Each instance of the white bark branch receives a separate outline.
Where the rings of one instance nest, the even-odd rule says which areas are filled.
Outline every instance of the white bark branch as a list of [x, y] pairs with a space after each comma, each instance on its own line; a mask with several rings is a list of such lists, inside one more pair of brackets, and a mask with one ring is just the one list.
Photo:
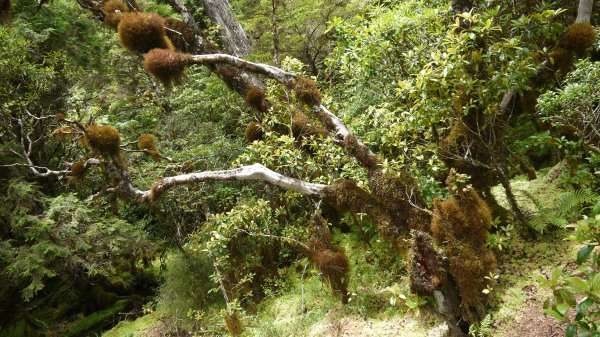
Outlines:
[[289, 177], [284, 176], [267, 168], [260, 164], [254, 164], [249, 166], [244, 166], [236, 169], [216, 171], [204, 171], [164, 178], [154, 183], [151, 189], [147, 191], [141, 191], [131, 188], [134, 195], [136, 195], [144, 202], [152, 201], [162, 193], [175, 186], [192, 184], [215, 181], [263, 181], [288, 190], [292, 190], [310, 196], [323, 197], [326, 185], [320, 184], [312, 183]]
[[293, 85], [297, 77], [295, 73], [287, 72], [279, 68], [269, 65], [251, 62], [238, 57], [226, 54], [204, 54], [202, 55], [193, 55], [192, 58], [193, 62], [197, 64], [208, 65], [223, 64], [227, 64], [234, 67], [254, 73], [260, 74], [276, 80], [284, 85], [291, 86]]

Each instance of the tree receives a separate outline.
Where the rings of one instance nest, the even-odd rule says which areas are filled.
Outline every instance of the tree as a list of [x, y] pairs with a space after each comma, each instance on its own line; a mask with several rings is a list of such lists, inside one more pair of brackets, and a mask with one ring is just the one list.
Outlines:
[[[478, 189], [489, 199], [491, 182], [477, 179], [478, 169], [487, 168], [483, 175], [493, 174], [507, 188], [507, 156], [503, 130], [507, 122], [507, 108], [514, 99], [514, 93], [500, 103], [496, 101], [506, 90], [525, 87], [531, 64], [530, 54], [523, 56], [520, 41], [505, 41], [496, 37], [497, 29], [488, 17], [480, 20], [475, 14], [460, 13], [464, 25], [453, 26], [446, 39], [446, 47], [455, 49], [456, 55], [438, 56], [437, 61], [424, 68], [426, 75], [411, 94], [422, 98], [421, 105], [425, 109], [434, 99], [444, 103], [449, 97], [465, 101], [457, 105], [452, 126], [444, 140], [448, 143], [453, 135], [463, 144], [448, 144], [446, 153], [441, 146], [450, 167], [461, 168], [477, 180], [473, 187], [465, 185], [460, 175], [450, 177], [446, 182], [452, 194], [446, 201], [438, 201], [430, 211], [418, 183], [407, 170], [397, 167], [390, 171], [385, 161], [349, 130], [345, 123], [328, 109], [315, 81], [297, 73], [265, 64], [250, 62], [234, 55], [221, 53], [203, 37], [186, 7], [176, 0], [170, 1], [194, 34], [191, 51], [194, 55], [175, 52], [169, 45], [164, 20], [157, 15], [145, 13], [125, 13], [118, 27], [121, 43], [133, 52], [144, 54], [144, 68], [168, 87], [178, 81], [188, 67], [201, 64], [217, 75], [258, 111], [257, 115], [265, 120], [278, 108], [277, 96], [264, 90], [293, 92], [298, 106], [307, 108], [326, 132], [311, 127], [309, 118], [301, 112], [294, 112], [288, 130], [273, 122], [272, 132], [289, 133], [295, 141], [321, 137], [325, 134], [366, 172], [368, 190], [349, 179], [340, 179], [324, 185], [282, 175], [258, 163], [229, 170], [205, 171], [175, 175], [157, 180], [146, 190], [137, 188], [121, 156], [127, 144], [121, 144], [121, 134], [113, 127], [56, 115], [55, 119], [62, 127], [59, 132], [70, 140], [77, 141], [83, 140], [90, 155], [79, 164], [84, 170], [93, 165], [100, 166], [109, 178], [110, 185], [91, 195], [89, 200], [96, 200], [107, 195], [115, 195], [123, 199], [153, 204], [169, 189], [178, 186], [218, 181], [261, 181], [320, 200], [339, 215], [362, 213], [367, 214], [380, 232], [400, 253], [408, 256], [408, 248], [412, 246], [411, 264], [414, 290], [422, 294], [442, 293], [447, 308], [442, 310], [453, 328], [457, 321], [472, 322], [480, 319], [488, 299], [481, 293], [486, 283], [470, 284], [465, 279], [470, 275], [484, 276], [493, 269], [493, 256], [485, 246], [485, 236], [491, 220], [490, 210], [480, 197]], [[31, 156], [35, 143], [29, 129], [21, 127], [34, 116], [22, 114], [13, 118], [20, 127], [15, 134], [22, 151], [21, 155], [33, 174], [40, 177], [76, 177], [77, 167], [74, 163], [64, 170], [38, 167]], [[322, 261], [327, 257], [343, 266], [342, 252], [321, 236], [315, 234], [321, 243], [307, 246], [314, 251], [325, 251], [330, 254], [309, 254], [337, 291], [343, 291], [344, 286], [339, 276], [328, 272], [330, 264]], [[427, 86], [430, 82], [448, 77], [448, 68], [451, 76], [470, 76], [477, 85], [488, 86], [493, 94], [471, 91], [475, 86], [453, 92], [446, 87]], [[505, 74], [516, 68], [514, 82], [506, 83], [493, 71], [478, 80], [480, 68], [489, 69], [495, 66], [507, 67], [498, 73]], [[490, 57], [494, 47], [500, 49], [509, 60], [524, 64], [497, 63]], [[94, 3], [81, 3], [101, 18], [106, 19], [106, 12]], [[158, 152], [151, 142], [140, 141], [140, 150], [151, 155]], [[451, 161], [460, 159], [467, 161], [470, 166], [467, 170]], [[467, 234], [471, 227], [479, 228], [471, 237], [461, 238], [461, 234]], [[465, 262], [482, 256], [485, 263], [471, 263]], [[266, 86], [260, 76], [278, 83]], [[514, 212], [521, 216], [515, 201], [511, 200]], [[446, 119], [433, 120], [428, 126], [435, 128], [437, 123]], [[229, 302], [225, 284], [221, 285], [225, 298]], [[434, 247], [434, 240], [444, 253], [439, 254]], [[482, 95], [480, 104], [471, 95]], [[233, 313], [228, 305], [228, 318], [233, 319]], [[263, 123], [253, 128], [267, 128], [267, 123]], [[433, 93], [445, 89], [442, 97]], [[442, 68], [445, 63], [457, 67]], [[540, 16], [539, 21], [550, 19]], [[464, 61], [469, 56], [472, 62]]]

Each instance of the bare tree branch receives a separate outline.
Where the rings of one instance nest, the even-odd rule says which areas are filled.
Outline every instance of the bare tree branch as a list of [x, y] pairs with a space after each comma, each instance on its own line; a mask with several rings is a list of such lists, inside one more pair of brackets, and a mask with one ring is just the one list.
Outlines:
[[194, 184], [205, 182], [218, 181], [263, 181], [283, 188], [288, 190], [292, 190], [310, 196], [323, 197], [325, 185], [312, 183], [289, 177], [284, 176], [267, 168], [260, 164], [254, 164], [249, 166], [244, 166], [236, 169], [216, 171], [204, 171], [164, 178], [154, 183], [151, 189], [147, 191], [141, 191], [137, 190], [133, 191], [142, 201], [146, 202], [155, 200], [161, 194], [173, 187], [181, 185]]

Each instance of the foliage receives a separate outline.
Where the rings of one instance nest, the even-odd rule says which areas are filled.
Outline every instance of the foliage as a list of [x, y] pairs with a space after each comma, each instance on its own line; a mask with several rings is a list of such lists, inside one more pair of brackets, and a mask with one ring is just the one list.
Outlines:
[[[1, 240], [2, 250], [2, 261], [10, 278], [21, 287], [22, 297], [26, 300], [30, 300], [54, 277], [74, 277], [82, 272], [89, 276], [102, 276], [108, 278], [118, 278], [123, 271], [119, 266], [124, 261], [135, 261], [151, 253], [153, 245], [141, 231], [123, 220], [108, 216], [99, 210], [92, 208], [81, 201], [73, 194], [64, 194], [54, 198], [45, 197], [35, 185], [14, 180], [8, 187], [1, 203], [0, 215], [11, 232], [11, 238]], [[137, 245], [127, 244], [136, 239]]]
[[[568, 238], [578, 244], [583, 245], [577, 253], [576, 262], [578, 266], [575, 270], [567, 270], [562, 266], [556, 267], [548, 278], [541, 276], [536, 277], [543, 286], [552, 290], [554, 296], [544, 302], [544, 313], [552, 316], [566, 325], [565, 335], [569, 337], [578, 336], [594, 336], [600, 333], [599, 319], [600, 307], [600, 256], [596, 248], [600, 245], [600, 201], [593, 208], [589, 217], [585, 216], [576, 223], [566, 226], [574, 231]], [[571, 315], [572, 310], [575, 310], [575, 316]]]
[[537, 232], [542, 233], [547, 230], [548, 226], [553, 225], [559, 227], [563, 227], [567, 224], [569, 219], [579, 215], [581, 210], [587, 205], [597, 202], [600, 198], [598, 195], [590, 190], [577, 190], [563, 193], [557, 200], [553, 209], [549, 209], [539, 202], [537, 198], [527, 191], [523, 190], [519, 190], [537, 206], [537, 213], [531, 216], [528, 222], [529, 226]]
[[475, 337], [486, 337], [491, 336], [492, 328], [492, 316], [488, 313], [481, 321], [479, 324], [472, 324], [469, 328], [469, 335]]

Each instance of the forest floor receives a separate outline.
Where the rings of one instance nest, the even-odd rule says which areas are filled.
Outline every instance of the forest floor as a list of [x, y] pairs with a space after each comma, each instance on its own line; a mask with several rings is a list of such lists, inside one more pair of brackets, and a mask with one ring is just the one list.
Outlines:
[[[243, 336], [382, 336], [400, 336], [429, 337], [444, 336], [448, 328], [440, 319], [426, 310], [410, 309], [400, 300], [393, 306], [390, 301], [394, 293], [392, 289], [406, 289], [406, 284], [395, 284], [392, 280], [399, 279], [397, 261], [386, 260], [388, 246], [378, 240], [373, 240], [368, 247], [357, 235], [336, 233], [335, 238], [345, 249], [351, 262], [352, 271], [349, 289], [351, 293], [350, 304], [343, 306], [322, 283], [316, 271], [305, 268], [307, 261], [302, 260], [294, 267], [282, 272], [284, 281], [257, 306], [255, 315], [243, 317], [246, 328]], [[567, 233], [563, 230], [555, 229], [545, 234], [534, 237], [513, 231], [504, 249], [497, 252], [499, 278], [492, 292], [494, 297], [489, 310], [490, 324], [482, 329], [482, 336], [513, 337], [564, 336], [564, 329], [553, 318], [545, 316], [542, 311], [543, 303], [551, 294], [549, 290], [540, 287], [533, 275], [547, 275], [558, 265], [570, 265], [578, 249], [564, 239]], [[172, 324], [161, 320], [155, 312], [130, 322], [122, 322], [103, 336], [162, 336]], [[551, 207], [564, 191], [557, 184], [546, 181], [545, 172], [540, 172], [537, 179], [528, 181], [520, 176], [512, 181], [513, 190], [526, 190], [544, 205]], [[533, 212], [536, 205], [529, 199], [522, 196], [520, 200], [526, 212]], [[493, 191], [502, 204], [504, 198], [501, 189], [497, 188]], [[405, 293], [401, 291], [394, 294], [404, 300]], [[381, 268], [381, 264], [388, 264], [390, 268]], [[210, 310], [214, 315], [218, 315], [218, 310]], [[221, 332], [225, 331], [221, 321]]]

